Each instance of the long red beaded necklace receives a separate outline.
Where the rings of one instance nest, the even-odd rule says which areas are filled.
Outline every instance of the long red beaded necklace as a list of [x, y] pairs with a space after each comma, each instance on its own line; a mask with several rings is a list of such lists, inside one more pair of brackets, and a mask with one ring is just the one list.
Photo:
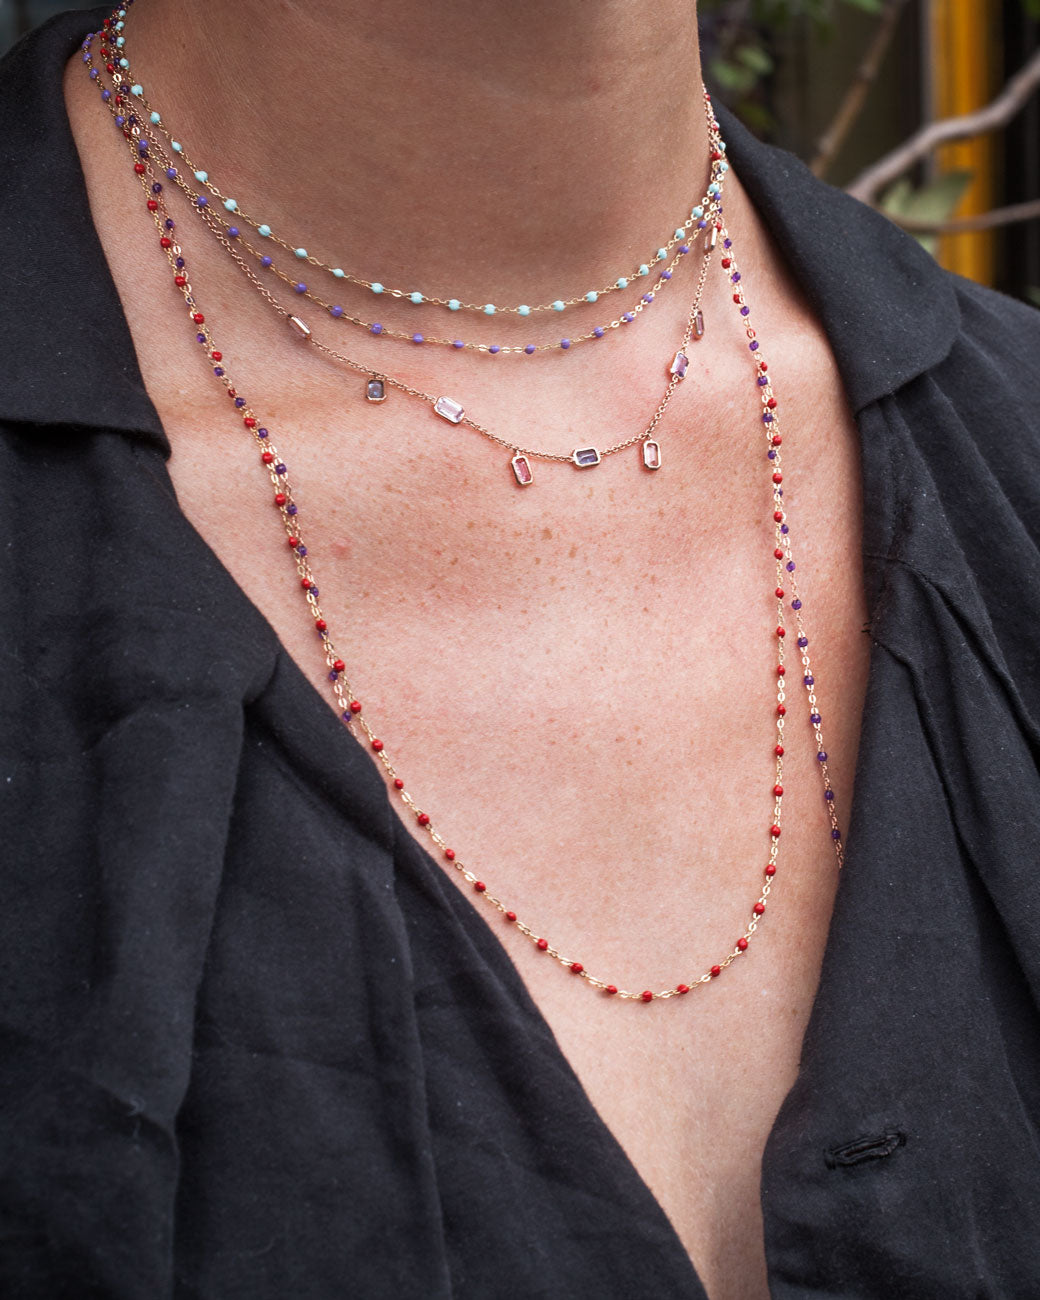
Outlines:
[[[769, 848], [759, 893], [745, 927], [728, 954], [701, 973], [661, 991], [629, 991], [594, 975], [522, 920], [467, 867], [435, 828], [431, 819], [410, 794], [379, 737], [375, 734], [346, 678], [346, 664], [338, 654], [322, 609], [288, 469], [269, 433], [233, 383], [191, 285], [183, 249], [171, 234], [174, 224], [167, 211], [162, 184], [157, 181], [147, 149], [139, 150], [140, 127], [124, 121], [119, 124], [145, 195], [145, 205], [159, 233], [159, 244], [171, 267], [174, 285], [181, 293], [197, 341], [204, 350], [213, 374], [223, 385], [255, 443], [274, 490], [273, 499], [328, 668], [328, 679], [343, 723], [359, 728], [405, 806], [448, 862], [489, 905], [536, 947], [591, 987], [615, 998], [646, 1003], [679, 997], [713, 981], [746, 950], [766, 909], [777, 867], [782, 812], [786, 665], [786, 601], [794, 616], [806, 697], [838, 867], [843, 865], [843, 847], [829, 775], [813, 674], [796, 582], [789, 527], [784, 510], [777, 401], [746, 302], [732, 242], [723, 226], [721, 265], [727, 275], [754, 362], [755, 381], [760, 392], [770, 474], [776, 580], [777, 647], [773, 815], [768, 831]], [[120, 74], [108, 65], [114, 89], [101, 92], [115, 117], [124, 102]], [[99, 79], [91, 59], [92, 32], [81, 45], [93, 81]], [[114, 20], [106, 18], [101, 35], [104, 42]]]

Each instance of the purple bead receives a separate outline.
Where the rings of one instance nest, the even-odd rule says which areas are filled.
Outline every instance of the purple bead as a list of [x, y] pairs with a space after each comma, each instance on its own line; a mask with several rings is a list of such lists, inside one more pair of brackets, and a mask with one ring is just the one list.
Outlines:
[[305, 283], [301, 282], [297, 282], [294, 286], [295, 291], [299, 294], [303, 294], [307, 292], [308, 287]]
[[256, 432], [258, 437], [264, 439], [268, 438], [269, 434], [268, 429], [260, 427]]
[[763, 423], [772, 423], [775, 417], [768, 411], [763, 414], [762, 419]]
[[328, 674], [328, 681], [335, 682], [339, 680], [339, 674], [335, 670], [331, 670]]
[[527, 344], [529, 345], [525, 345], [524, 350], [525, 354], [530, 355], [536, 351], [536, 347], [532, 344]]
[[208, 207], [208, 198], [204, 195], [198, 195], [195, 201], [198, 207]]
[[246, 403], [244, 397], [237, 396], [234, 400], [234, 405], [240, 409], [245, 406]]
[[727, 238], [723, 241], [724, 248], [729, 249], [732, 247], [732, 243], [731, 239]]
[[689, 251], [689, 245], [684, 243], [679, 246], [678, 251], [679, 254], [687, 254]]
[[424, 337], [421, 333], [416, 333], [411, 336], [414, 343], [420, 344], [424, 342]]
[[175, 259], [175, 266], [179, 269], [183, 269], [185, 266], [185, 261], [182, 256]]
[[805, 648], [808, 644], [808, 639], [804, 636], [798, 638], [797, 643], [800, 648]]
[[749, 349], [756, 352], [759, 348], [759, 344], [757, 340], [753, 340], [749, 345]]
[[767, 453], [767, 458], [772, 459], [770, 460], [775, 460], [776, 456], [775, 450], [771, 449]]
[[810, 715], [810, 719], [813, 725], [819, 725], [822, 720], [820, 713], [814, 713]]
[[279, 463], [275, 465], [275, 470], [276, 474], [283, 475], [287, 472], [287, 466], [283, 463]]
[[153, 194], [158, 194], [162, 192], [163, 186], [158, 182], [154, 182], [151, 187]]
[[837, 829], [832, 829], [831, 835], [833, 840], [838, 841], [841, 839], [841, 832]]
[[767, 385], [769, 381], [766, 376], [759, 376], [757, 380], [758, 385], [763, 387]]
[[115, 116], [115, 123], [117, 127], [122, 128], [125, 124], [125, 118], [122, 114]]
[[206, 339], [206, 335], [202, 333], [198, 333], [196, 337], [198, 342], [201, 344], [205, 344], [207, 340]]
[[[82, 57], [82, 61], [87, 64], [90, 60], [90, 52], [85, 52]], [[87, 44], [84, 44], [83, 48], [85, 51], [89, 50]]]
[[273, 263], [273, 259], [268, 255], [264, 255], [261, 259], [260, 265], [266, 269], [271, 267]]
[[452, 347], [456, 349], [460, 349], [464, 348], [464, 341], [456, 339], [452, 343]]
[[[740, 309], [740, 314], [745, 317], [749, 315], [750, 309], [747, 305], [743, 305]], [[762, 382], [761, 378], [759, 382]]]
[[338, 305], [335, 305], [330, 308], [330, 314], [335, 318], [339, 318], [343, 316], [344, 310], [342, 306]]
[[705, 229], [707, 226], [707, 221], [703, 219], [698, 221], [698, 229]]
[[646, 304], [652, 303], [653, 299], [653, 293], [647, 293], [642, 296], [642, 301]]
[[824, 750], [820, 750], [817, 755], [818, 761], [823, 762], [827, 761], [827, 754]]
[[[342, 719], [346, 722], [351, 722], [353, 719], [353, 714], [349, 711], [343, 711], [342, 715]], [[328, 634], [323, 632], [324, 633], [320, 634], [324, 636]]]
[[222, 377], [225, 373], [224, 369], [217, 365], [214, 369], [214, 374], [218, 377]]
[[605, 331], [603, 327], [594, 327], [593, 333], [596, 338], [600, 338], [604, 337]]
[[489, 353], [494, 354], [498, 354], [501, 350], [499, 345], [490, 345], [488, 349]]
[[137, 117], [132, 113], [129, 117], [129, 123], [131, 127], [137, 125], [138, 121]]
[[307, 555], [307, 549], [305, 546], [301, 545], [296, 548], [297, 554], [302, 557]]
[[166, 218], [164, 224], [164, 225], [167, 230], [171, 230], [175, 228], [175, 224], [171, 218]]
[[672, 272], [667, 269], [662, 272], [661, 277], [662, 280], [670, 280], [672, 277]]
[[138, 140], [138, 151], [142, 156], [148, 153], [148, 142], [145, 140]]
[[634, 320], [634, 316], [632, 312], [627, 312], [622, 315], [621, 320], [626, 323], [630, 323]]
[[[298, 512], [298, 508], [294, 503], [290, 503], [286, 508], [287, 514], [294, 517]], [[312, 588], [312, 594], [317, 595], [316, 591]]]
[[560, 345], [561, 349], [566, 350], [570, 349], [571, 343], [571, 339], [565, 338], [561, 340]]
[[781, 525], [780, 532], [785, 535], [789, 533], [789, 526], [785, 523]]
[[732, 283], [739, 283], [741, 279], [741, 276], [739, 271], [732, 273], [731, 278]]
[[809, 686], [814, 685], [814, 678], [811, 676], [804, 676], [803, 681], [804, 685]]
[[106, 88], [101, 91], [101, 96], [104, 102], [108, 102], [111, 98], [111, 92]]
[[177, 176], [177, 170], [173, 167], [168, 167], [166, 170], [166, 174], [169, 180], [175, 179]]
[[238, 227], [232, 226], [228, 228], [227, 233], [230, 238], [238, 238], [240, 235], [240, 231]]
[[832, 790], [826, 790], [824, 796], [825, 800], [829, 801], [833, 801], [835, 796]]
[[[315, 598], [319, 597], [319, 592], [317, 587], [312, 587], [310, 590], [310, 594]], [[296, 512], [290, 509], [289, 513], [294, 513]]]
[[796, 598], [792, 603], [792, 609], [797, 611], [802, 608], [802, 604], [801, 600]]
[[794, 571], [796, 566], [794, 561], [788, 561], [786, 565], [787, 571], [792, 572]]
[[96, 80], [99, 75], [98, 70], [92, 68], [89, 73], [90, 78]]
[[380, 335], [383, 331], [382, 323], [376, 322], [370, 326], [370, 333], [374, 335]]

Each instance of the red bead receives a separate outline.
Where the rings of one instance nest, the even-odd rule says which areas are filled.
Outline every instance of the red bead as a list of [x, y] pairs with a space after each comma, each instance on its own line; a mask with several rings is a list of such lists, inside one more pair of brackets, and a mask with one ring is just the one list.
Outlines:
[[160, 246], [165, 249], [169, 249], [172, 245], [172, 240], [165, 236], [160, 237]]
[[192, 316], [194, 323], [199, 324], [204, 323], [205, 319], [204, 315], [199, 312], [195, 312]]
[[738, 293], [733, 295], [733, 301], [738, 304], [741, 303], [741, 295]]
[[[350, 711], [356, 714], [362, 710], [362, 705], [360, 701], [354, 698], [350, 703]], [[403, 781], [395, 782], [399, 788], [403, 788]]]
[[616, 995], [618, 991], [617, 986], [609, 984], [604, 987], [604, 992], [609, 995]]
[[124, 102], [124, 97], [120, 94], [116, 94], [114, 97], [114, 103], [118, 105]]
[[[783, 717], [786, 713], [786, 705], [780, 704], [777, 708], [777, 715]], [[778, 747], [777, 752], [782, 753], [782, 748]]]
[[681, 983], [677, 985], [676, 992], [680, 994], [687, 994], [690, 990], [689, 986]]
[[737, 949], [742, 952], [746, 950], [748, 946], [748, 940], [742, 936], [741, 938], [737, 940], [736, 945]]
[[222, 352], [218, 350], [211, 351], [211, 359], [218, 362], [222, 359]]
[[307, 577], [301, 578], [301, 587], [305, 590], [309, 590], [313, 584], [311, 580]]
[[786, 673], [786, 667], [782, 664], [777, 666], [777, 676], [784, 676]]
[[[287, 540], [290, 548], [295, 549], [299, 544], [299, 538], [290, 535]], [[273, 459], [272, 453], [264, 453], [263, 458], [266, 464], [268, 456]], [[325, 626], [323, 621], [319, 621], [318, 627], [322, 627]]]
[[570, 966], [571, 972], [575, 974], [582, 974], [584, 968], [581, 962], [573, 962]]
[[179, 287], [183, 287], [187, 282], [186, 277], [182, 275], [176, 275], [175, 278], [175, 285]]
[[778, 838], [781, 833], [781, 828], [777, 825], [774, 824], [770, 829], [770, 833], [773, 838]]
[[418, 825], [425, 826], [429, 825], [430, 821], [429, 815], [424, 812], [420, 812], [417, 816]]
[[140, 175], [144, 173], [146, 169], [143, 163], [138, 162], [134, 164], [134, 172]]
[[721, 159], [722, 155], [719, 151], [712, 151], [711, 156], [712, 161], [717, 161]]
[[760, 371], [765, 372], [768, 370], [768, 364], [763, 360], [758, 362], [758, 367]]
[[774, 397], [770, 397], [766, 404], [770, 409], [774, 409], [777, 405], [777, 401]]
[[784, 551], [780, 548], [774, 548], [774, 557], [777, 559], [784, 559]]
[[377, 752], [381, 752], [384, 748], [384, 742], [380, 739], [372, 739], [372, 748]]
[[481, 893], [486, 892], [486, 884], [480, 880], [474, 882], [473, 887], [475, 891]]
[[114, 64], [110, 63], [106, 63], [106, 70], [110, 73], [114, 73], [115, 69]]
[[286, 503], [288, 497], [283, 493], [276, 493], [274, 499], [276, 505], [280, 507]]
[[775, 522], [782, 522], [784, 517], [782, 511], [777, 511], [773, 513], [773, 518]]
[[781, 598], [785, 595], [783, 587], [777, 587], [775, 590], [775, 594], [777, 598]]
[[446, 848], [444, 851], [444, 855], [448, 861], [454, 861], [456, 857], [456, 854], [454, 850], [450, 848]]
[[157, 211], [158, 207], [157, 201], [153, 200], [148, 200], [146, 204], [147, 209], [151, 212]]
[[511, 910], [507, 910], [504, 914], [506, 921], [510, 923], [515, 923], [517, 919], [517, 914]]
[[536, 941], [536, 945], [539, 950], [544, 951], [548, 950], [548, 939], [540, 938]]
[[779, 434], [774, 434], [771, 440], [773, 446], [777, 446], [781, 445], [782, 441], [782, 436]]
[[776, 630], [776, 634], [778, 638], [784, 638], [786, 634], [785, 628], [779, 625]]
[[247, 416], [242, 419], [245, 427], [252, 429], [256, 427], [257, 421], [255, 417]]
[[271, 452], [264, 451], [261, 458], [264, 464], [271, 464], [274, 460], [274, 456]]
[[404, 781], [400, 778], [394, 778], [394, 785], [396, 789], [401, 790], [404, 788]]
[[783, 793], [783, 786], [779, 784], [775, 784], [773, 788], [774, 795], [780, 797]]
[[776, 874], [776, 866], [770, 862], [765, 868], [765, 875], [770, 878]]
[[777, 484], [782, 483], [782, 473], [777, 472], [772, 475], [772, 481]]
[[756, 902], [753, 908], [753, 912], [760, 917], [764, 913], [765, 909], [765, 905], [760, 902]]
[[346, 666], [342, 659], [336, 659], [331, 667], [338, 673], [344, 671]]
[[652, 1001], [654, 997], [653, 993], [649, 990], [645, 990], [641, 995], [642, 1001], [647, 1003]]
[[719, 976], [722, 972], [722, 968], [718, 965], [713, 965], [710, 969], [710, 974], [713, 978]]
[[722, 259], [721, 264], [724, 269], [728, 269], [732, 263], [732, 259], [727, 257]]

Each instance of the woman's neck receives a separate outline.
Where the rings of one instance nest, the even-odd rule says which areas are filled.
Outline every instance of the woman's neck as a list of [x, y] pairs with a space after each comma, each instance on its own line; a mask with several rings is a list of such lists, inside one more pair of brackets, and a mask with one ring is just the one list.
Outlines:
[[494, 290], [504, 304], [583, 290], [641, 258], [687, 214], [707, 181], [707, 143], [694, 6], [687, 0], [527, 0], [521, 5], [492, 0], [284, 0], [274, 5], [234, 0], [195, 1], [139, 0], [127, 18], [127, 44], [134, 74], [224, 192], [248, 201], [251, 212], [293, 238], [310, 239], [353, 270], [399, 284], [466, 297]]

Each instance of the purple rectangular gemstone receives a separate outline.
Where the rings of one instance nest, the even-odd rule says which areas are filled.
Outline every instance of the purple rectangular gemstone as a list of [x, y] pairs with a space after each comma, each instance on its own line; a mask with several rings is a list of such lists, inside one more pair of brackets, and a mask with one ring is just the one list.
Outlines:
[[447, 397], [438, 397], [434, 404], [434, 409], [437, 414], [446, 420], [457, 425], [462, 419], [464, 414], [464, 408], [459, 402]]
[[593, 447], [577, 448], [572, 455], [572, 459], [575, 465], [581, 468], [590, 467], [600, 464], [600, 455], [597, 449]]
[[693, 338], [698, 339], [703, 337], [705, 328], [703, 314], [699, 309], [694, 317], [693, 328]]
[[688, 357], [681, 351], [677, 351], [669, 368], [669, 373], [681, 380], [684, 377], [688, 367]]

